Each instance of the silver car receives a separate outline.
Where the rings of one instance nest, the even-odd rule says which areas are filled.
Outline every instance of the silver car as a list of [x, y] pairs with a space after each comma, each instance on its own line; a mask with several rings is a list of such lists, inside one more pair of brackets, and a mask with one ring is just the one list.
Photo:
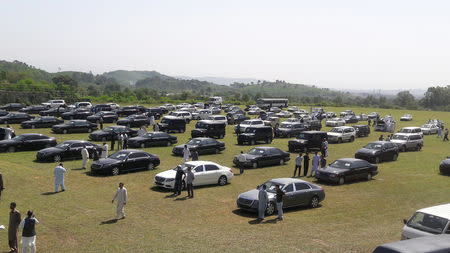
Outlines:
[[420, 151], [423, 146], [423, 139], [421, 135], [419, 134], [412, 134], [398, 133], [393, 135], [392, 139], [390, 141], [397, 144], [400, 151], [404, 152], [408, 150], [413, 150]]

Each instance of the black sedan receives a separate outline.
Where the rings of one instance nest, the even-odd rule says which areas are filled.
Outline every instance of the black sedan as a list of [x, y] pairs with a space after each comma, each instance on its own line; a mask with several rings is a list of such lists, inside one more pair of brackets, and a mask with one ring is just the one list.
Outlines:
[[440, 163], [439, 169], [441, 174], [446, 175], [450, 175], [450, 157], [446, 157], [448, 158], [444, 160]]
[[0, 109], [8, 111], [18, 111], [23, 108], [24, 108], [24, 105], [23, 105], [19, 103], [9, 103], [5, 105], [0, 107]]
[[148, 126], [150, 123], [150, 118], [144, 115], [139, 115], [135, 114], [137, 115], [131, 115], [125, 118], [126, 119], [121, 119], [117, 121], [117, 125], [122, 125], [130, 127], [135, 127]]
[[97, 173], [117, 175], [124, 172], [146, 169], [150, 170], [155, 168], [160, 164], [160, 160], [158, 156], [139, 150], [127, 149], [129, 150], [122, 150], [118, 151], [111, 155], [107, 158], [96, 161], [91, 165], [91, 173]]
[[343, 158], [335, 161], [325, 168], [321, 168], [316, 172], [315, 177], [320, 181], [324, 181], [341, 184], [341, 185], [348, 181], [364, 179], [371, 180], [373, 176], [378, 175], [378, 166], [370, 163], [365, 160], [360, 159], [348, 158]]
[[137, 131], [125, 126], [110, 126], [102, 130], [93, 132], [89, 135], [89, 139], [95, 141], [104, 141], [111, 140], [112, 136], [114, 135], [116, 140], [117, 138], [118, 140], [118, 135], [121, 134], [127, 134], [128, 137], [132, 137], [137, 136]]
[[57, 125], [52, 126], [52, 131], [55, 133], [60, 133], [64, 134], [71, 133], [81, 133], [92, 132], [93, 130], [97, 130], [97, 124], [92, 123], [85, 120], [71, 120], [69, 122]]
[[79, 119], [85, 119], [89, 116], [91, 115], [91, 111], [87, 109], [78, 109], [74, 110], [67, 112], [61, 114], [61, 117], [66, 120]]
[[[291, 207], [302, 206], [308, 206], [312, 208], [319, 207], [319, 203], [325, 199], [325, 193], [322, 187], [300, 179], [286, 178], [278, 178], [267, 181], [263, 185], [265, 185], [269, 200], [266, 210], [266, 215], [271, 215], [275, 213], [276, 209], [276, 185], [279, 185], [280, 188], [285, 194], [283, 198], [283, 209]], [[243, 193], [238, 196], [237, 203], [238, 208], [254, 212], [257, 212], [259, 204], [258, 195], [261, 184], [254, 189]]]
[[82, 159], [81, 153], [81, 149], [85, 147], [88, 151], [91, 157], [95, 148], [100, 155], [102, 151], [102, 147], [96, 144], [91, 143], [86, 141], [76, 140], [70, 140], [59, 144], [54, 147], [46, 148], [38, 151], [36, 157], [37, 161], [42, 161], [59, 162], [63, 160]]
[[54, 147], [57, 143], [55, 137], [48, 137], [41, 134], [29, 133], [26, 134], [22, 134], [8, 140], [4, 140], [0, 141], [0, 151], [9, 152], [21, 151], [32, 150], [38, 150], [43, 148]]
[[137, 137], [130, 138], [128, 141], [128, 146], [132, 148], [143, 148], [153, 146], [169, 146], [173, 144], [177, 143], [177, 137], [164, 132], [149, 132], [145, 134], [145, 135]]
[[25, 108], [20, 109], [19, 112], [29, 113], [30, 114], [37, 114], [42, 111], [46, 110], [46, 107], [42, 105], [31, 105], [33, 106], [29, 106]]
[[25, 121], [21, 123], [21, 127], [25, 129], [30, 128], [34, 129], [35, 128], [49, 128], [55, 125], [64, 123], [64, 121], [59, 119], [55, 117], [43, 116], [45, 117], [38, 117], [34, 119]]
[[1, 117], [5, 116], [9, 114], [9, 112], [5, 110], [0, 110], [0, 117]]
[[224, 150], [225, 148], [225, 143], [212, 138], [198, 137], [200, 138], [194, 138], [189, 141], [185, 144], [174, 147], [172, 151], [173, 154], [176, 155], [182, 156], [184, 147], [186, 144], [190, 152], [197, 151], [199, 155], [200, 154], [206, 154], [210, 153], [217, 154]]
[[399, 153], [398, 147], [395, 143], [383, 141], [376, 141], [368, 144], [362, 148], [358, 150], [355, 154], [355, 158], [366, 160], [366, 161], [375, 163], [379, 163], [383, 161], [396, 161], [398, 157]]
[[300, 133], [304, 131], [308, 130], [306, 126], [302, 123], [288, 122], [282, 122], [280, 126], [274, 130], [274, 136], [277, 137], [292, 137], [296, 136]]
[[3, 124], [18, 124], [23, 122], [34, 118], [34, 116], [24, 113], [11, 113], [5, 116], [1, 117], [0, 118], [0, 123]]
[[132, 115], [140, 112], [140, 109], [138, 107], [134, 106], [125, 106], [117, 109], [116, 112], [117, 113], [119, 117]]
[[359, 119], [354, 115], [351, 115], [344, 117], [344, 119], [346, 123], [346, 124], [353, 123], [358, 123], [359, 121]]
[[237, 166], [251, 167], [256, 168], [271, 165], [282, 165], [286, 162], [290, 160], [290, 153], [282, 151], [278, 148], [270, 147], [258, 147], [252, 149], [244, 155], [246, 159], [245, 163], [243, 165], [239, 160], [239, 155], [234, 157], [233, 163]]
[[41, 111], [40, 110], [39, 115], [44, 116], [51, 116], [60, 117], [63, 113], [68, 112], [68, 109], [64, 107], [54, 107], [47, 110]]
[[88, 116], [86, 119], [91, 122], [95, 123], [99, 123], [101, 118], [102, 118], [104, 123], [113, 123], [117, 121], [118, 120], [118, 116], [115, 112], [109, 111], [100, 111], [93, 115]]

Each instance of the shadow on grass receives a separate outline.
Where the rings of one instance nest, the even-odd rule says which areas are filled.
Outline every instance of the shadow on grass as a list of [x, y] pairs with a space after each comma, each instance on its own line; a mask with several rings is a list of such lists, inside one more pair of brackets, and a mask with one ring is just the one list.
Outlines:
[[109, 220], [103, 221], [99, 224], [102, 225], [113, 224], [117, 223], [117, 220], [115, 219], [111, 219]]
[[55, 192], [51, 191], [53, 192], [45, 192], [40, 195], [54, 195], [60, 192]]
[[79, 168], [73, 168], [70, 170], [85, 170], [87, 169]]
[[[369, 182], [377, 179], [373, 178], [370, 180], [363, 179], [359, 180], [345, 181], [343, 185], [348, 185], [362, 183]], [[315, 183], [320, 184], [318, 185], [323, 185], [335, 187], [338, 186], [343, 186], [337, 183], [329, 182], [315, 179], [314, 182]]]
[[183, 201], [188, 199], [188, 197], [186, 196], [182, 197], [179, 197], [173, 200], [176, 201]]

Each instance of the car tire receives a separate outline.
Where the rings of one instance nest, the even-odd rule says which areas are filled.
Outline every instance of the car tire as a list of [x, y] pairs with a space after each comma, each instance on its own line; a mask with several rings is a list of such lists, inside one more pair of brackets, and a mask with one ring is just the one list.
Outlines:
[[92, 129], [90, 128], [88, 128], [88, 133], [91, 133], [92, 131]]
[[406, 152], [407, 151], [406, 146], [402, 146], [401, 149], [402, 152]]
[[265, 144], [270, 144], [270, 138], [267, 138], [265, 142], [267, 143]]
[[367, 177], [367, 181], [371, 181], [372, 179], [372, 174], [370, 173], [368, 173]]
[[65, 128], [62, 132], [63, 134], [67, 134], [68, 132], [67, 128], [66, 130]]
[[220, 150], [219, 149], [215, 149], [215, 154], [219, 154], [220, 152]]
[[398, 158], [398, 154], [394, 154], [392, 160], [392, 161], [396, 161]]
[[269, 216], [274, 214], [275, 212], [275, 208], [276, 210], [275, 204], [273, 202], [269, 202], [267, 205], [266, 210], [266, 215]]
[[319, 205], [319, 197], [317, 196], [313, 196], [310, 202], [310, 207], [313, 208], [317, 208]]
[[129, 124], [125, 125], [129, 128], [132, 126]]
[[223, 186], [227, 184], [227, 177], [225, 175], [221, 175], [223, 176], [220, 176], [218, 180], [218, 184], [221, 186]]
[[253, 145], [252, 146], [256, 144], [255, 140], [251, 140], [249, 143], [251, 144], [249, 145]]
[[338, 183], [339, 185], [343, 185], [345, 183], [345, 179], [342, 175], [342, 177], [340, 177]]
[[417, 145], [416, 150], [416, 151], [420, 151], [421, 149], [421, 145]]
[[101, 140], [103, 142], [104, 142], [108, 139], [106, 137], [102, 137]]
[[153, 163], [151, 162], [150, 162], [147, 167], [147, 170], [151, 170], [155, 169], [155, 167]]
[[280, 159], [279, 164], [280, 166], [284, 165], [285, 162], [284, 159]]
[[145, 143], [141, 143], [140, 146], [140, 148], [145, 148], [146, 147]]
[[374, 161], [375, 164], [379, 164], [380, 162], [380, 158], [378, 157], [376, 157]]
[[120, 169], [118, 167], [114, 167], [111, 172], [113, 176], [116, 176], [120, 174]]
[[238, 141], [238, 145], [242, 145], [244, 143], [242, 141]]
[[221, 133], [219, 136], [219, 139], [223, 139], [224, 137], [223, 133], [222, 135]]
[[8, 123], [8, 121], [4, 121], [4, 124], [7, 125]]
[[60, 155], [55, 155], [54, 158], [54, 162], [61, 162], [62, 160]]
[[252, 166], [254, 169], [258, 168], [258, 163], [257, 162], [253, 162], [252, 165]]
[[11, 146], [12, 147], [8, 147], [7, 151], [10, 153], [12, 153], [16, 151], [15, 147]]
[[187, 130], [184, 128], [182, 130], [181, 128], [181, 133], [183, 133]]
[[171, 142], [169, 141], [167, 141], [166, 145], [168, 148], [171, 144]]
[[355, 140], [354, 136], [352, 136], [351, 135], [350, 142], [354, 142], [354, 138]]
[[338, 138], [337, 144], [338, 143], [342, 143], [342, 138]]
[[31, 128], [34, 129], [37, 127], [33, 124], [32, 126], [31, 124]]

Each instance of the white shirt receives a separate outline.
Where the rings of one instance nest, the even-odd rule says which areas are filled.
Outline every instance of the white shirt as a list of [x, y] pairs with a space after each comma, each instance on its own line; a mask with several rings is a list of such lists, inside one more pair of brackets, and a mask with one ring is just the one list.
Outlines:
[[64, 173], [66, 173], [66, 169], [61, 166], [57, 166], [56, 168], [55, 166], [54, 172], [55, 180], [55, 184], [64, 184]]
[[302, 164], [302, 158], [303, 160], [302, 156], [297, 156], [296, 159], [296, 165], [301, 166]]
[[191, 155], [189, 148], [184, 148], [183, 153], [183, 158], [186, 160], [188, 160]]
[[82, 159], [85, 160], [89, 159], [89, 153], [86, 148], [83, 148], [81, 151]]
[[127, 190], [124, 186], [121, 190], [121, 188], [117, 188], [119, 189], [117, 190], [115, 195], [113, 199], [113, 201], [117, 199], [118, 204], [119, 203], [124, 203], [124, 205], [127, 201]]
[[241, 163], [245, 163], [247, 160], [245, 154], [240, 154], [238, 157], [238, 161]]

